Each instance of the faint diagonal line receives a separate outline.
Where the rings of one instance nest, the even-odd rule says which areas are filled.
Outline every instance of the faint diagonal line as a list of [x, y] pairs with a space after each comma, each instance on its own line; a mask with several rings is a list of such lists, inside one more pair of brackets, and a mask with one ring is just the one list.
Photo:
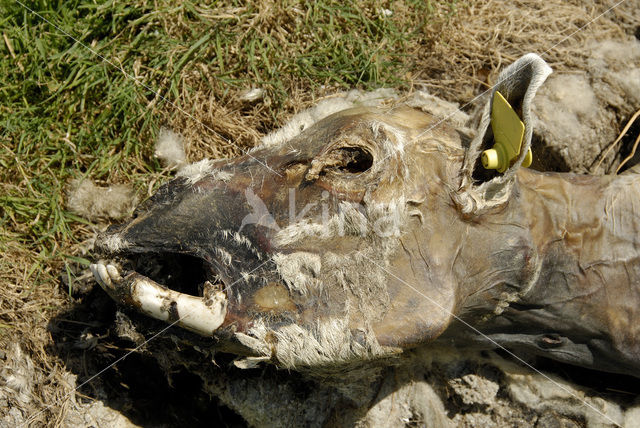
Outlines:
[[[144, 346], [168, 330], [193, 312], [193, 310], [188, 312], [153, 335], [142, 343], [119, 358], [77, 386], [71, 391], [62, 397], [62, 402], [68, 400], [72, 394], [74, 394], [77, 390], [100, 376], [105, 372], [132, 354], [136, 352]], [[44, 408], [34, 415], [30, 416], [25, 423], [26, 427], [38, 417], [42, 413], [55, 405], [61, 404], [58, 401], [57, 403], [46, 405]], [[272, 260], [267, 260], [247, 273], [250, 274], [254, 272]], [[225, 286], [225, 289], [243, 280], [243, 277]]]
[[[571, 395], [615, 425], [620, 426], [608, 416], [555, 381], [498, 343], [494, 340], [446, 309], [411, 285], [365, 255], [369, 261], [383, 270], [429, 301], [478, 334], [484, 337], [499, 348], [503, 350], [525, 365], [551, 382], [559, 388]], [[38, 17], [113, 67], [120, 70], [123, 74], [154, 94], [159, 98], [190, 118], [196, 121], [213, 133], [220, 135], [213, 129], [147, 85], [88, 46], [54, 24], [41, 15], [30, 8], [20, 1], [16, 0], [22, 7]], [[98, 377], [124, 359], [166, 331], [192, 312], [189, 312], [170, 324], [118, 359], [85, 381], [62, 398], [66, 401], [75, 391]], [[542, 53], [543, 56], [559, 45], [583, 30], [589, 25], [627, 0], [622, 0], [564, 38]], [[221, 136], [228, 143], [238, 148], [242, 153], [247, 155], [268, 169], [280, 176], [279, 173], [232, 142]], [[429, 132], [454, 115], [455, 112], [448, 115], [420, 134], [418, 138]], [[489, 88], [456, 110], [457, 113], [492, 90]], [[51, 404], [29, 418], [26, 423], [27, 425], [47, 409], [55, 404]], [[248, 273], [251, 273], [268, 263], [269, 259]], [[233, 285], [241, 280], [236, 280]], [[390, 157], [386, 156], [383, 161]]]
[[470, 324], [450, 311], [428, 296], [426, 295], [403, 279], [394, 274], [366, 255], [362, 254], [363, 257], [367, 258], [370, 262], [390, 275], [439, 308], [447, 314], [451, 316], [464, 325], [496, 346], [504, 351], [535, 372], [539, 374], [559, 388], [602, 416], [616, 426], [621, 426], [604, 413], [575, 394], [570, 390], [552, 379], [550, 377], [522, 359], [487, 335], [486, 335]]
[[234, 146], [244, 154], [250, 157], [257, 162], [277, 175], [281, 177], [283, 176], [262, 161], [256, 158], [249, 152], [223, 136], [212, 128], [164, 96], [158, 91], [146, 84], [136, 77], [124, 70], [122, 66], [117, 65], [86, 44], [82, 42], [37, 12], [30, 8], [19, 0], [14, 0], [25, 9], [53, 27], [61, 33], [68, 37], [114, 68], [119, 70], [128, 78], [134, 81], [139, 85], [151, 92], [164, 102], [170, 105], [182, 113], [200, 124], [212, 133], [217, 135], [230, 145]]
[[[431, 126], [416, 136], [413, 140], [416, 140], [422, 137], [459, 112], [461, 112], [464, 108], [469, 106], [492, 90], [492, 88], [489, 88], [444, 117], [438, 120]], [[598, 19], [616, 8], [627, 0], [621, 0], [579, 28], [563, 38], [552, 46], [539, 55], [541, 56], [545, 55], [556, 47], [583, 30]], [[388, 154], [379, 162], [384, 162], [393, 155]], [[516, 73], [526, 66], [526, 64], [520, 68], [515, 70]]]

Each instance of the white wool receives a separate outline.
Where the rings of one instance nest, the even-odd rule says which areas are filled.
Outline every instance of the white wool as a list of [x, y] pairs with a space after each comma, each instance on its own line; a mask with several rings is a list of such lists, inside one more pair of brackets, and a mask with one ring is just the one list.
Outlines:
[[274, 330], [267, 328], [261, 320], [254, 321], [253, 327], [249, 330], [251, 335], [264, 341], [272, 334], [277, 340], [272, 348], [274, 356], [282, 367], [289, 368], [299, 368], [322, 366], [326, 367], [337, 366], [354, 362], [360, 362], [394, 354], [394, 350], [390, 348], [385, 348], [379, 345], [372, 331], [361, 331], [363, 341], [353, 340], [351, 329], [346, 320], [335, 320], [318, 321], [317, 325], [311, 330], [292, 324], [284, 325]]
[[251, 88], [246, 90], [239, 95], [239, 99], [244, 102], [249, 102], [249, 103], [257, 101], [263, 98], [264, 96], [265, 91], [263, 89], [259, 88]]
[[8, 356], [0, 373], [0, 377], [3, 381], [0, 387], [0, 399], [12, 399], [24, 405], [30, 403], [33, 399], [33, 387], [36, 382], [38, 377], [34, 367], [33, 361], [28, 356], [24, 354], [19, 345], [14, 343], [8, 351]]
[[101, 243], [103, 247], [111, 252], [115, 253], [125, 249], [129, 246], [129, 243], [121, 238], [119, 235], [110, 235], [103, 239]]
[[164, 165], [170, 168], [178, 168], [186, 163], [186, 156], [184, 148], [183, 139], [180, 135], [170, 130], [162, 128], [160, 131], [155, 148], [155, 155], [162, 163]]
[[626, 68], [631, 63], [640, 60], [640, 41], [631, 38], [626, 41], [617, 41], [611, 40], [599, 41], [592, 43], [589, 47], [591, 51], [589, 59], [589, 68], [600, 65], [604, 70], [614, 68], [616, 71], [621, 68]]
[[320, 101], [316, 106], [299, 113], [292, 117], [282, 128], [269, 134], [262, 139], [262, 147], [276, 145], [285, 142], [298, 135], [305, 129], [328, 116], [343, 110], [359, 106], [366, 106], [373, 107], [380, 106], [383, 102], [397, 98], [397, 94], [393, 89], [387, 88], [382, 88], [377, 90], [369, 92], [364, 92], [357, 90], [339, 94], [334, 97]]
[[384, 204], [369, 203], [365, 206], [342, 201], [336, 213], [323, 219], [312, 219], [306, 218], [281, 229], [275, 234], [273, 241], [277, 247], [286, 247], [311, 238], [324, 241], [329, 241], [344, 236], [368, 236], [375, 235], [378, 239], [399, 236], [402, 226], [407, 223], [408, 213], [404, 196], [400, 195], [397, 199]]
[[556, 75], [549, 79], [541, 91], [536, 102], [537, 121], [535, 126], [540, 130], [554, 135], [556, 142], [565, 141], [581, 141], [590, 133], [588, 126], [599, 118], [595, 117], [599, 110], [599, 104], [594, 92], [586, 77], [582, 75]]
[[421, 109], [423, 111], [429, 113], [438, 118], [446, 120], [446, 122], [456, 127], [464, 127], [469, 119], [469, 115], [462, 111], [457, 103], [448, 102], [430, 94], [425, 91], [421, 90], [414, 93], [406, 102], [406, 104], [412, 107]]
[[370, 203], [365, 207], [343, 202], [339, 212], [322, 223], [313, 223], [307, 218], [278, 231], [274, 240], [277, 246], [287, 246], [302, 242], [311, 249], [325, 242], [334, 240], [340, 236], [356, 236], [367, 244], [355, 250], [337, 253], [326, 251], [319, 255], [304, 251], [277, 253], [272, 257], [279, 273], [291, 292], [303, 295], [307, 294], [322, 295], [324, 288], [329, 284], [335, 284], [343, 295], [341, 304], [346, 312], [357, 311], [367, 320], [376, 320], [384, 314], [390, 303], [387, 288], [388, 275], [384, 271], [391, 256], [398, 246], [403, 226], [407, 224], [408, 212], [404, 198], [400, 197], [398, 201], [388, 204], [380, 204]]
[[105, 219], [122, 219], [132, 213], [138, 201], [133, 190], [130, 186], [121, 184], [107, 187], [100, 187], [95, 185], [91, 180], [87, 179], [80, 180], [76, 179], [71, 182], [67, 192], [67, 198], [66, 205], [73, 212], [81, 216], [90, 220]]
[[637, 105], [640, 104], [640, 68], [635, 68], [613, 73], [610, 76], [615, 80], [618, 85], [624, 92], [629, 102]]
[[[267, 342], [267, 338], [274, 337], [276, 341], [272, 348], [278, 364], [286, 368], [322, 367], [339, 366], [390, 354], [390, 350], [380, 346], [372, 332], [365, 326], [380, 319], [391, 303], [387, 288], [387, 277], [382, 266], [387, 266], [390, 255], [394, 253], [398, 245], [401, 226], [406, 224], [407, 214], [405, 197], [399, 197], [397, 201], [387, 204], [370, 203], [363, 207], [343, 202], [338, 213], [327, 219], [326, 223], [313, 223], [307, 218], [278, 231], [275, 241], [280, 245], [293, 244], [302, 240], [312, 246], [322, 241], [340, 236], [359, 236], [370, 244], [346, 254], [327, 251], [320, 255], [305, 251], [286, 253], [277, 253], [272, 256], [277, 269], [291, 293], [322, 295], [325, 284], [338, 284], [337, 288], [343, 297], [345, 316], [338, 320], [330, 319], [318, 323], [312, 327], [293, 324], [274, 327], [261, 318], [255, 319], [249, 334], [256, 339]], [[357, 333], [360, 339], [354, 341], [352, 327], [348, 325], [350, 311], [357, 311], [364, 320], [363, 330]]]
[[282, 253], [275, 253], [272, 258], [275, 263], [278, 273], [286, 283], [289, 288], [302, 294], [306, 294], [306, 291], [311, 287], [317, 287], [321, 286], [320, 282], [317, 277], [321, 271], [322, 265], [321, 257], [317, 254], [301, 251], [288, 254]]
[[232, 266], [231, 265], [233, 261], [233, 257], [225, 248], [221, 247], [216, 247], [215, 249], [215, 253], [219, 256], [219, 260], [223, 263], [228, 266]]
[[341, 202], [339, 206], [338, 212], [323, 221], [317, 222], [312, 219], [306, 218], [280, 229], [276, 234], [273, 240], [276, 246], [283, 247], [294, 244], [309, 238], [314, 238], [324, 240], [331, 240], [341, 236], [356, 235], [364, 236], [368, 229], [367, 218], [361, 207], [355, 205], [347, 202]]
[[578, 120], [591, 118], [598, 107], [598, 101], [589, 82], [584, 75], [561, 75], [559, 74], [549, 79], [547, 83], [545, 92], [550, 100], [561, 104], [561, 111], [557, 111], [556, 114], [565, 113], [576, 115]]
[[633, 38], [626, 41], [613, 41], [609, 40], [595, 43], [590, 46], [591, 50], [591, 54], [589, 60], [589, 65], [592, 73], [598, 77], [604, 75], [604, 82], [609, 81], [622, 90], [627, 103], [636, 105], [640, 103], [640, 41]]
[[176, 176], [186, 178], [190, 184], [195, 183], [205, 177], [210, 176], [217, 180], [224, 181], [228, 181], [232, 178], [232, 174], [224, 171], [220, 171], [213, 168], [214, 161], [209, 159], [205, 159], [198, 162], [186, 165], [179, 170]]
[[640, 428], [640, 405], [636, 404], [635, 406], [627, 410], [625, 414], [625, 421], [623, 425], [626, 428]]
[[405, 161], [404, 149], [408, 142], [405, 134], [402, 130], [388, 126], [381, 122], [371, 123], [371, 128], [375, 138], [379, 140], [382, 136], [384, 139], [380, 143], [385, 159], [389, 159], [397, 163], [397, 172], [389, 176], [389, 183], [397, 179], [409, 180], [409, 169]]

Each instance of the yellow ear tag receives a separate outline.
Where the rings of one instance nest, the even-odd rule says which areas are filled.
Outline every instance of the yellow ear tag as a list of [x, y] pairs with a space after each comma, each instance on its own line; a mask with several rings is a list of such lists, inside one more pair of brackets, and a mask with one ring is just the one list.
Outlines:
[[[524, 124], [510, 105], [500, 92], [496, 91], [494, 94], [491, 115], [491, 124], [495, 141], [493, 148], [484, 151], [481, 156], [482, 163], [485, 169], [495, 169], [501, 173], [505, 172], [512, 162], [516, 160], [520, 154], [525, 128]], [[532, 161], [532, 151], [529, 149], [523, 161], [522, 166], [527, 167], [531, 165]]]

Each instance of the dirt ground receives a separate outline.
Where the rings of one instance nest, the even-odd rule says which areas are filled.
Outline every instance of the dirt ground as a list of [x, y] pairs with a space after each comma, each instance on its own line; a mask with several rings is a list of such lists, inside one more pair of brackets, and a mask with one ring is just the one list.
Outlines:
[[[44, 262], [41, 254], [25, 241], [22, 229], [7, 222], [2, 231], [0, 276], [0, 426], [246, 426], [245, 420], [210, 393], [217, 388], [203, 384], [201, 368], [171, 365], [171, 357], [202, 362], [202, 355], [183, 346], [172, 334], [161, 334], [149, 344], [143, 344], [139, 331], [144, 330], [147, 338], [163, 329], [160, 324], [118, 311], [113, 302], [95, 285], [86, 265], [71, 258], [49, 258]], [[470, 101], [489, 87], [502, 68], [527, 52], [538, 52], [568, 84], [556, 80], [558, 87], [574, 86], [580, 91], [583, 83], [593, 89], [592, 112], [583, 112], [577, 105], [569, 119], [586, 129], [579, 140], [562, 130], [564, 124], [547, 121], [533, 146], [541, 153], [534, 167], [550, 170], [601, 173], [614, 173], [640, 134], [640, 124], [631, 126], [618, 144], [607, 150], [635, 111], [640, 108], [639, 59], [628, 52], [640, 38], [640, 1], [588, 1], [483, 0], [458, 3], [455, 11], [434, 2], [435, 14], [414, 36], [401, 67], [405, 74], [400, 92], [409, 93], [419, 88], [459, 105], [464, 112], [471, 112], [478, 104]], [[190, 102], [189, 115], [165, 105], [157, 121], [183, 136], [187, 161], [238, 154], [227, 138], [242, 147], [254, 146], [262, 136], [286, 122], [287, 118], [340, 89], [334, 86], [316, 86], [298, 77], [290, 83], [289, 94], [277, 118], [266, 105], [268, 98], [247, 101], [242, 90], [210, 89], [204, 74], [187, 73], [182, 77], [195, 91], [180, 95]], [[505, 359], [502, 372], [492, 364], [463, 359], [429, 372], [433, 384], [442, 386], [449, 417], [456, 426], [561, 426], [565, 427], [602, 426], [583, 415], [542, 417], [521, 400], [513, 411], [515, 389], [505, 390], [505, 376], [520, 381], [526, 376]], [[639, 405], [637, 381], [607, 375], [608, 384], [595, 373], [540, 363], [539, 367], [563, 379], [594, 390], [624, 410]], [[77, 207], [78, 221], [71, 226], [77, 242], [60, 241], [55, 251], [89, 259], [93, 237], [114, 220], [104, 218], [128, 213], [131, 207], [125, 204], [114, 213], [95, 217]], [[135, 187], [120, 175], [117, 181], [102, 180], [102, 185], [124, 184], [124, 196], [130, 202], [146, 198], [157, 184], [171, 178], [171, 170], [159, 168], [142, 175]], [[566, 110], [563, 98], [548, 89], [541, 91], [541, 115], [553, 116], [553, 107]], [[255, 16], [262, 25], [278, 25], [276, 7]], [[385, 4], [385, 8], [400, 16], [409, 13], [410, 1]], [[625, 87], [616, 77], [638, 78], [637, 86]], [[264, 377], [277, 382], [281, 375], [266, 371]], [[175, 347], [175, 354], [157, 355], [170, 347]], [[282, 36], [294, 41], [302, 36], [288, 33]], [[300, 396], [313, 397], [310, 391], [295, 391]], [[223, 356], [215, 361], [220, 368], [227, 362]], [[18, 145], [17, 141], [2, 139], [4, 145]], [[149, 155], [155, 141], [145, 141]], [[419, 421], [407, 421], [407, 426], [420, 426]], [[450, 373], [440, 379], [433, 373]]]

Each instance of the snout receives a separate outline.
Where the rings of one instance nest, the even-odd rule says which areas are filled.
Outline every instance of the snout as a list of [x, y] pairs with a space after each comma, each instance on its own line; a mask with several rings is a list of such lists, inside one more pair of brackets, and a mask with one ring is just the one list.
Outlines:
[[208, 337], [229, 324], [233, 324], [235, 329], [243, 330], [249, 319], [248, 312], [259, 303], [269, 302], [271, 294], [259, 291], [278, 280], [269, 257], [270, 245], [269, 228], [262, 225], [264, 211], [268, 211], [262, 200], [249, 189], [251, 175], [242, 173], [243, 165], [234, 164], [231, 168], [235, 173], [205, 175], [194, 182], [181, 177], [165, 185], [148, 201], [139, 208], [131, 221], [113, 228], [97, 238], [96, 250], [101, 260], [91, 266], [96, 281], [117, 303], [152, 317]]

